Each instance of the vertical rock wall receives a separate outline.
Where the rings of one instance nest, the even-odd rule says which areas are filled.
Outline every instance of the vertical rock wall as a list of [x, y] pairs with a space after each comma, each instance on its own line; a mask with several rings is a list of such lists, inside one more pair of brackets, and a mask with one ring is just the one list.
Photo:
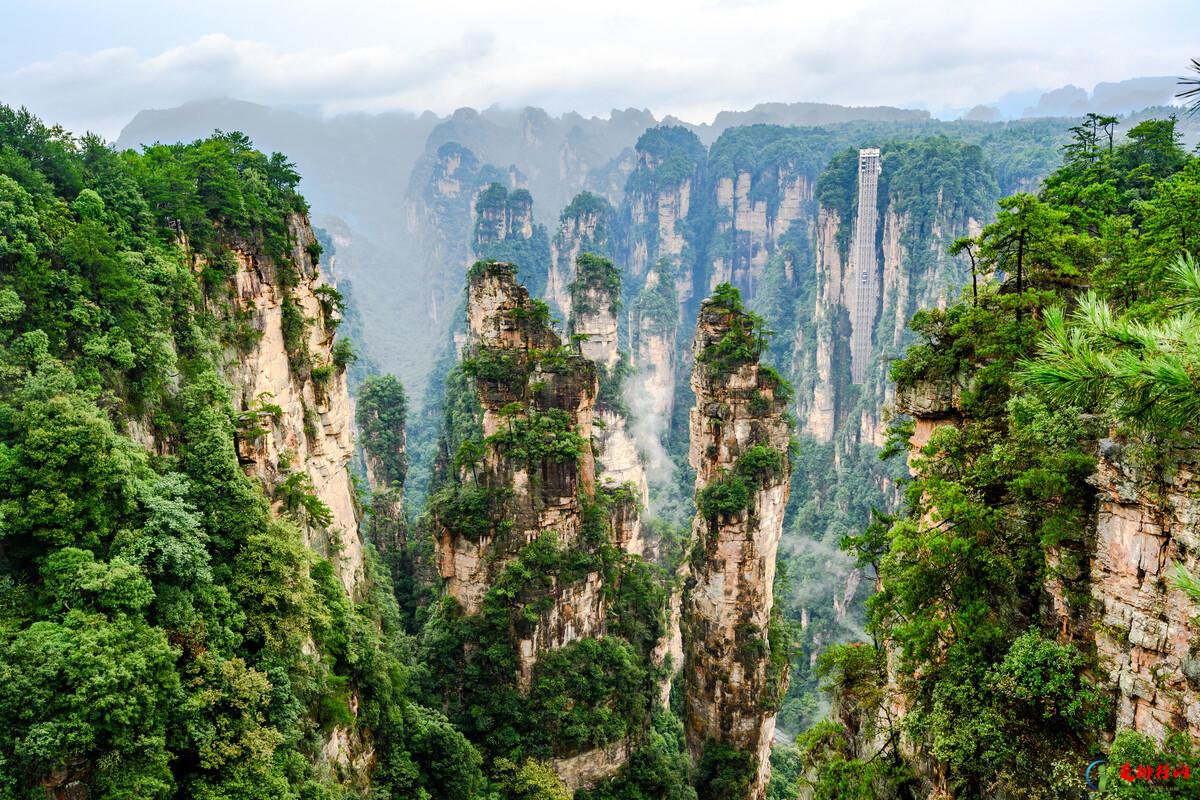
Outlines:
[[681, 127], [652, 128], [640, 137], [635, 148], [635, 166], [626, 183], [623, 216], [628, 237], [625, 265], [636, 286], [640, 285], [651, 266], [664, 258], [671, 264], [679, 302], [686, 303], [693, 295], [692, 265], [684, 264], [687, 223], [702, 187], [706, 150], [694, 134]]
[[575, 263], [580, 254], [586, 252], [606, 256], [612, 256], [614, 243], [612, 239], [615, 211], [606, 199], [588, 192], [583, 192], [574, 198], [561, 214], [557, 233], [551, 242], [551, 260], [546, 291], [546, 301], [564, 318], [571, 310], [570, 286], [575, 276]]
[[[769, 772], [769, 757], [777, 706], [786, 685], [786, 668], [773, 670], [769, 637], [776, 555], [789, 491], [788, 443], [791, 435], [783, 403], [776, 399], [778, 383], [760, 369], [757, 359], [731, 366], [709, 358], [709, 350], [746, 320], [744, 312], [707, 300], [701, 308], [694, 348], [696, 367], [691, 382], [697, 400], [690, 417], [691, 443], [689, 458], [696, 471], [698, 515], [693, 526], [693, 549], [682, 608], [687, 742], [694, 761], [703, 763], [705, 749], [718, 744], [748, 754], [753, 771], [750, 798], [764, 798]], [[731, 513], [707, 511], [706, 490], [734, 479], [750, 491], [745, 507]], [[758, 473], [747, 469], [746, 455], [754, 450], [756, 454], [776, 454], [775, 467]]]
[[[775, 252], [781, 238], [797, 223], [804, 224], [813, 195], [813, 186], [808, 174], [783, 167], [773, 167], [757, 174], [744, 170], [717, 178], [714, 186], [718, 220], [715, 233], [724, 246], [716, 246], [711, 256], [712, 263], [708, 291], [727, 281], [738, 288], [749, 298], [754, 298], [765, 272], [769, 258]], [[778, 199], [770, 203], [760, 185], [773, 183], [771, 194]], [[759, 193], [752, 192], [756, 185], [760, 187]]]
[[[290, 256], [296, 275], [296, 286], [285, 290], [277, 265], [256, 246], [248, 243], [236, 249], [238, 268], [234, 278], [234, 298], [239, 312], [250, 315], [261, 337], [249, 353], [230, 360], [225, 373], [233, 386], [236, 405], [246, 423], [238, 433], [238, 456], [245, 470], [261, 480], [269, 496], [292, 472], [304, 472], [311, 481], [314, 494], [330, 509], [332, 521], [325, 527], [310, 521], [304, 526], [308, 546], [329, 557], [350, 597], [359, 598], [366, 578], [354, 491], [348, 468], [353, 452], [353, 413], [344, 371], [332, 365], [333, 330], [318, 293], [326, 283], [309, 250], [316, 239], [305, 217], [293, 214], [288, 223], [292, 246]], [[284, 334], [284, 304], [291, 302], [306, 321], [303, 336], [309, 359], [299, 359], [289, 353]], [[312, 376], [327, 367], [329, 376], [319, 381]]]
[[[529, 585], [511, 600], [520, 620], [507, 632], [516, 656], [515, 686], [522, 692], [530, 691], [540, 655], [581, 640], [609, 636], [609, 606], [615, 588], [605, 580], [621, 581], [625, 562], [641, 551], [639, 512], [644, 473], [630, 442], [619, 448], [620, 409], [597, 407], [597, 370], [617, 365], [614, 290], [604, 277], [609, 273], [584, 270], [575, 284], [576, 326], [597, 336], [588, 352], [596, 362], [563, 345], [549, 326], [548, 312], [517, 282], [513, 265], [482, 261], [469, 271], [467, 300], [468, 336], [461, 370], [471, 378], [469, 390], [478, 409], [479, 437], [469, 442], [477, 456], [456, 460], [454, 485], [438, 493], [483, 499], [483, 507], [470, 506], [464, 515], [455, 510], [455, 500], [431, 502], [439, 564], [449, 594], [467, 615], [480, 614], [491, 590], [530, 543], [550, 535], [559, 549], [584, 559], [587, 566], [549, 570], [530, 577]], [[630, 742], [610, 741], [588, 750], [556, 752], [551, 765], [570, 787], [577, 788], [613, 774], [628, 758]], [[570, 458], [556, 456], [564, 444], [575, 448]], [[605, 431], [596, 424], [598, 418], [610, 421]], [[614, 274], [616, 270], [605, 260], [595, 259]], [[610, 544], [626, 552], [614, 558]], [[586, 279], [596, 273], [603, 279], [598, 283]], [[604, 458], [621, 468], [611, 471]]]
[[[600, 483], [611, 489], [627, 487], [643, 508], [648, 502], [648, 488], [644, 466], [629, 425], [622, 386], [628, 367], [628, 356], [620, 351], [618, 344], [617, 312], [620, 293], [620, 272], [606, 259], [586, 253], [577, 260], [577, 275], [570, 287], [571, 301], [570, 330], [582, 356], [596, 364], [601, 374], [601, 392], [596, 410], [598, 423], [594, 429]], [[629, 552], [643, 554], [643, 544], [640, 533], [640, 517], [635, 513], [616, 526], [617, 543]]]
[[1133, 728], [1160, 742], [1174, 731], [1186, 731], [1194, 739], [1200, 737], [1200, 628], [1195, 621], [1200, 609], [1174, 583], [1174, 565], [1180, 565], [1192, 575], [1200, 575], [1200, 473], [1196, 452], [1173, 452], [1170, 478], [1153, 482], [1124, 443], [1106, 438], [1100, 442], [1098, 468], [1093, 478], [1099, 501], [1089, 583], [1099, 619], [1091, 626], [1102, 671], [1116, 697], [1116, 729]]
[[[557, 334], [531, 316], [533, 307], [527, 291], [517, 283], [512, 264], [481, 263], [468, 280], [468, 355], [481, 355], [512, 368], [501, 380], [482, 375], [476, 382], [483, 436], [489, 437], [519, 421], [509, 410], [520, 403], [523, 413], [556, 410], [568, 414], [572, 428], [587, 440], [591, 437], [596, 389], [595, 365], [581, 356], [564, 356], [565, 365], [547, 368], [538, 354], [561, 346]], [[485, 593], [504, 566], [506, 558], [545, 530], [555, 531], [565, 545], [578, 538], [582, 514], [581, 495], [594, 493], [595, 462], [590, 448], [584, 448], [575, 462], [561, 463], [549, 460], [531, 464], [510, 459], [493, 447], [486, 448], [479, 483], [496, 488], [511, 488], [513, 495], [500, 510], [511, 524], [501, 538], [494, 530], [475, 541], [446, 526], [438, 530], [439, 560], [449, 593], [470, 613], [477, 613]], [[600, 627], [599, 619], [587, 624]]]

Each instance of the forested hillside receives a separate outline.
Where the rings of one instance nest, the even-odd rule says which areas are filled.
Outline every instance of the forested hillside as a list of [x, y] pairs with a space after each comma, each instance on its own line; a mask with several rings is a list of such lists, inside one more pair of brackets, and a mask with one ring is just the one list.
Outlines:
[[[327, 798], [374, 789], [386, 796], [469, 796], [482, 783], [479, 755], [439, 714], [410, 701], [409, 653], [388, 579], [359, 538], [348, 473], [348, 401], [343, 372], [353, 353], [334, 334], [339, 296], [315, 271], [320, 248], [308, 227], [297, 174], [283, 156], [260, 154], [239, 134], [119, 154], [94, 137], [81, 139], [0, 106], [0, 626], [0, 795], [7, 797], [168, 798]], [[274, 376], [279, 392], [255, 392]]]
[[[414, 259], [387, 279], [404, 297], [380, 335], [385, 295], [342, 294], [327, 268], [348, 234], [313, 230], [294, 164], [236, 132], [124, 151], [0, 108], [0, 798], [487, 798], [619, 800], [1080, 796], [1087, 762], [1184, 765], [1200, 756], [1200, 555], [1197, 454], [1200, 167], [1173, 118], [941, 123], [888, 109], [823, 127], [645, 125], [635, 112], [608, 123], [499, 112], [407, 121], [430, 137], [394, 207]], [[1196, 775], [1155, 784], [1110, 779], [1109, 793], [1153, 798], [1196, 797]], [[874, 220], [877, 296], [860, 293], [859, 217]], [[860, 204], [861, 147], [880, 151], [876, 206]], [[400, 349], [418, 391], [380, 372]], [[361, 360], [347, 333], [376, 343]]]
[[[1173, 119], [1142, 122], [1115, 143], [1102, 119], [1091, 117], [1073, 129], [1063, 162], [1038, 192], [1002, 199], [995, 221], [953, 245], [976, 265], [971, 286], [945, 308], [921, 310], [911, 320], [919, 341], [891, 366], [901, 414], [890, 423], [885, 457], [908, 452], [912, 478], [903, 482], [903, 505], [842, 543], [879, 581], [868, 605], [868, 641], [827, 648], [816, 670], [835, 698], [831, 716], [776, 756], [776, 797], [957, 796], [1069, 797], [1085, 789], [1080, 765], [1106, 754], [1110, 765], [1187, 764], [1196, 759], [1196, 583], [1193, 414], [1198, 390], [1195, 307], [1200, 278], [1193, 253], [1200, 220], [1200, 161], [1180, 147]], [[1196, 776], [1138, 782], [1118, 780], [1113, 771], [1108, 793], [1142, 797], [1194, 797]]]

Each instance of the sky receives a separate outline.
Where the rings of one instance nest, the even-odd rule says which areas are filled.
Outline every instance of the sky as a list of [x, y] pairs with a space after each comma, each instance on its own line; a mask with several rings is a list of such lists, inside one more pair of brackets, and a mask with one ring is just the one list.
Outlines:
[[362, 0], [206, 0], [199, 2], [124, 0], [0, 0], [0, 102], [23, 106], [78, 133], [89, 129], [113, 139], [136, 111], [221, 96], [327, 114], [430, 109], [442, 115], [462, 106], [540, 106], [555, 114], [570, 110], [603, 117], [613, 108], [637, 107], [695, 122], [710, 121], [717, 111], [743, 109], [767, 101], [806, 101], [927, 108], [940, 116], [1007, 96], [1036, 101], [1039, 92], [1068, 84], [1084, 87], [1137, 76], [1183, 74], [1189, 58], [1200, 55], [1200, 11], [1195, 0], [921, 0], [917, 2], [858, 0], [619, 0], [366, 2]]

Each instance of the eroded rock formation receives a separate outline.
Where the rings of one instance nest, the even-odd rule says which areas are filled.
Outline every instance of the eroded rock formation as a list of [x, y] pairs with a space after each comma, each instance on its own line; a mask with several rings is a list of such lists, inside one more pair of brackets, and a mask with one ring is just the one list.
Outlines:
[[706, 156], [705, 148], [694, 134], [680, 126], [650, 129], [639, 139], [635, 149], [636, 165], [626, 184], [624, 212], [628, 237], [627, 270], [639, 282], [651, 266], [664, 257], [672, 265], [679, 301], [686, 302], [693, 294], [691, 269], [681, 269], [686, 242], [685, 225], [693, 208], [697, 187], [701, 184]]
[[312, 255], [316, 239], [305, 217], [293, 214], [289, 220], [291, 266], [280, 265], [249, 242], [234, 249], [239, 265], [233, 281], [237, 313], [250, 317], [254, 328], [262, 334], [249, 352], [230, 361], [225, 372], [233, 387], [241, 424], [238, 433], [238, 457], [246, 471], [260, 479], [270, 496], [295, 473], [303, 473], [315, 495], [331, 512], [327, 525], [308, 517], [302, 519], [308, 545], [329, 558], [350, 597], [360, 598], [365, 579], [363, 550], [348, 463], [353, 453], [352, 409], [343, 366], [334, 362], [333, 347], [337, 308], [323, 288], [328, 286]]
[[570, 312], [571, 306], [570, 286], [574, 279], [576, 259], [584, 252], [611, 257], [614, 253], [613, 232], [616, 212], [606, 199], [589, 192], [582, 192], [560, 214], [558, 231], [551, 242], [551, 260], [545, 296], [553, 308], [564, 317]]
[[729, 355], [743, 345], [755, 353], [753, 325], [734, 293], [705, 301], [701, 308], [694, 347], [696, 366], [691, 383], [697, 401], [690, 416], [691, 440], [689, 459], [696, 470], [697, 508], [687, 584], [682, 605], [685, 695], [685, 722], [689, 749], [702, 774], [716, 752], [732, 752], [750, 780], [750, 798], [765, 797], [776, 711], [787, 682], [787, 656], [772, 645], [771, 627], [775, 562], [789, 490], [790, 467], [787, 456], [790, 434], [782, 385], [776, 374], [759, 365], [758, 359]]
[[757, 292], [771, 255], [775, 252], [780, 241], [795, 224], [804, 225], [810, 221], [809, 210], [813, 197], [813, 181], [805, 171], [786, 165], [772, 165], [757, 172], [742, 167], [731, 175], [716, 177], [715, 196], [718, 213], [717, 235], [718, 244], [713, 251], [709, 290], [723, 282], [729, 282], [751, 297]]
[[[616, 269], [600, 259], [599, 285], [583, 277], [575, 286], [578, 331], [596, 333], [574, 349], [565, 347], [550, 327], [547, 306], [531, 299], [509, 263], [479, 262], [469, 272], [467, 305], [468, 335], [461, 368], [463, 397], [447, 399], [455, 413], [474, 417], [447, 448], [453, 457], [448, 482], [431, 500], [439, 563], [449, 596], [466, 617], [511, 614], [503, 645], [514, 649], [516, 690], [529, 695], [542, 658], [550, 652], [622, 634], [609, 628], [624, 569], [639, 561], [640, 466], [634, 449], [618, 447], [619, 408], [597, 409], [597, 373], [617, 364], [614, 297], [604, 278]], [[554, 746], [553, 767], [572, 789], [612, 774], [628, 759], [629, 742], [616, 738], [591, 747]], [[592, 441], [603, 459], [608, 456], [620, 470], [597, 465]], [[611, 425], [601, 433], [596, 423], [598, 414]], [[536, 567], [521, 560], [537, 558]], [[579, 352], [584, 347], [595, 362]]]
[[1200, 469], [1195, 452], [1172, 453], [1173, 473], [1164, 481], [1152, 481], [1123, 442], [1107, 439], [1100, 441], [1098, 467], [1091, 481], [1099, 491], [1093, 554], [1090, 567], [1090, 586], [1099, 619], [1092, 629], [1102, 671], [1115, 695], [1116, 729], [1133, 728], [1160, 742], [1175, 731], [1187, 731], [1192, 738], [1200, 737], [1200, 660], [1197, 656], [1196, 606], [1175, 583], [1174, 570], [1177, 563], [1191, 575], [1200, 574]]
[[[521, 432], [531, 420], [550, 414], [562, 431], [588, 441], [591, 435], [597, 386], [594, 364], [582, 356], [561, 351], [561, 341], [538, 314], [525, 288], [517, 282], [513, 265], [480, 262], [468, 280], [468, 343], [466, 368], [474, 374], [482, 438], [496, 443], [486, 447], [476, 468], [481, 474], [476, 482], [490, 491], [496, 517], [490, 530], [473, 539], [451, 523], [439, 527], [439, 559], [449, 594], [462, 604], [468, 614], [477, 612], [485, 593], [503, 568], [507, 556], [545, 531], [554, 531], [564, 545], [578, 540], [582, 522], [581, 496], [595, 492], [595, 461], [590, 447], [579, 447], [560, 460], [552, 457], [523, 459], [512, 457], [495, 437], [502, 432]], [[572, 631], [561, 631], [563, 637], [573, 636]]]
[[[620, 292], [620, 272], [610, 261], [591, 254], [583, 254], [577, 260], [576, 277], [570, 287], [571, 304], [570, 329], [580, 353], [596, 365], [600, 373], [600, 389], [596, 410], [597, 425], [594, 430], [600, 483], [611, 490], [627, 487], [643, 508], [649, 501], [645, 468], [630, 428], [623, 384], [630, 367], [628, 355], [619, 349], [617, 316]], [[634, 514], [615, 522], [616, 542], [628, 552], [642, 554], [643, 544], [640, 533], [640, 517]]]

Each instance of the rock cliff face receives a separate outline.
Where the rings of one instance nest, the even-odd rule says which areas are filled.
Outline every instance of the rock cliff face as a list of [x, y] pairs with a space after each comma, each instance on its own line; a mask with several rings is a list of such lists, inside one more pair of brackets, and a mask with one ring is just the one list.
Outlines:
[[[1172, 733], [1183, 731], [1194, 738], [1200, 736], [1200, 661], [1196, 658], [1200, 634], [1195, 603], [1174, 583], [1175, 564], [1193, 575], [1200, 573], [1200, 476], [1196, 451], [1176, 451], [1169, 456], [1168, 478], [1155, 479], [1134, 453], [1139, 444], [1121, 439], [1101, 439], [1097, 444], [1097, 467], [1089, 482], [1097, 489], [1095, 513], [1080, 542], [1081, 552], [1067, 563], [1082, 561], [1082, 568], [1062, 569], [1057, 548], [1049, 548], [1045, 588], [1049, 601], [1046, 611], [1062, 639], [1076, 641], [1096, 654], [1098, 681], [1111, 692], [1115, 714], [1111, 732], [1132, 728], [1161, 743]], [[897, 396], [896, 409], [914, 418], [909, 458], [925, 446], [939, 426], [958, 424], [962, 418], [960, 398], [967, 387], [953, 380], [920, 385]], [[906, 758], [921, 765], [917, 773], [935, 787], [945, 779], [944, 769], [911, 742], [901, 742]], [[902, 718], [907, 704], [889, 664], [890, 714], [893, 722]]]
[[650, 267], [664, 257], [672, 265], [679, 302], [684, 303], [693, 296], [693, 277], [691, 268], [683, 268], [684, 260], [686, 223], [693, 211], [697, 189], [702, 185], [706, 151], [695, 135], [683, 128], [669, 127], [648, 130], [637, 142], [635, 167], [626, 184], [623, 211], [628, 238], [626, 268], [636, 283], [640, 284]]
[[[408, 306], [397, 312], [411, 319], [420, 314], [423, 322], [410, 324], [404, 332], [402, 353], [388, 355], [388, 359], [422, 364], [420, 379], [407, 382], [420, 395], [426, 371], [444, 345], [461, 297], [465, 270], [473, 260], [472, 248], [476, 201], [482, 191], [494, 183], [506, 189], [521, 189], [525, 184], [525, 177], [514, 168], [503, 169], [481, 162], [471, 150], [457, 143], [448, 142], [422, 157], [414, 170], [404, 205], [403, 227], [408, 251], [402, 254], [418, 262], [417, 266], [404, 269], [415, 274], [412, 285], [399, 301]], [[500, 220], [504, 233], [508, 233], [507, 221]], [[517, 230], [524, 228], [525, 224], [518, 221]]]
[[474, 221], [471, 245], [473, 259], [502, 261], [514, 264], [520, 272], [523, 284], [537, 297], [545, 290], [551, 263], [550, 245], [544, 226], [535, 223], [533, 216], [533, 199], [528, 190], [522, 188], [509, 191], [501, 183], [493, 182], [479, 192], [473, 205]]
[[718, 215], [716, 242], [713, 247], [709, 291], [724, 282], [731, 283], [749, 298], [754, 297], [764, 276], [768, 261], [782, 239], [795, 224], [811, 226], [811, 208], [813, 197], [813, 181], [809, 175], [788, 165], [770, 167], [756, 173], [743, 168], [735, 174], [717, 177], [715, 185], [715, 198]]
[[476, 242], [496, 243], [511, 239], [529, 239], [533, 232], [532, 198], [528, 191], [518, 190], [509, 193], [501, 184], [492, 184], [476, 199]]
[[[238, 439], [238, 457], [246, 471], [261, 480], [269, 496], [294, 473], [303, 473], [311, 483], [312, 491], [330, 511], [330, 522], [324, 526], [310, 519], [303, 525], [309, 546], [330, 558], [350, 597], [360, 598], [365, 578], [363, 549], [358, 530], [358, 517], [348, 465], [353, 453], [352, 426], [353, 414], [344, 369], [335, 364], [332, 352], [336, 310], [321, 291], [327, 285], [311, 254], [316, 239], [305, 218], [294, 214], [289, 221], [292, 269], [284, 277], [281, 266], [250, 244], [235, 249], [239, 267], [234, 278], [234, 296], [238, 314], [249, 316], [261, 336], [248, 354], [229, 361], [226, 373], [233, 387], [242, 424]], [[289, 326], [298, 324], [303, 332], [290, 337]]]
[[614, 229], [615, 211], [606, 199], [588, 192], [582, 192], [561, 212], [558, 231], [551, 242], [551, 261], [545, 296], [551, 307], [564, 317], [569, 313], [571, 305], [570, 286], [575, 276], [575, 262], [581, 253], [591, 253], [608, 257], [615, 255]]
[[749, 320], [741, 309], [713, 298], [702, 304], [694, 347], [696, 365], [691, 384], [697, 400], [690, 417], [691, 443], [689, 458], [696, 472], [698, 514], [694, 522], [692, 552], [682, 608], [685, 693], [685, 722], [689, 750], [702, 771], [713, 748], [738, 751], [751, 778], [750, 798], [764, 798], [769, 772], [769, 757], [777, 709], [787, 682], [786, 654], [773, 651], [770, 633], [776, 556], [788, 497], [790, 469], [787, 454], [791, 428], [785, 418], [786, 404], [778, 379], [753, 360], [732, 361], [722, 356], [731, 337], [745, 335]]
[[663, 258], [647, 274], [641, 291], [631, 306], [629, 324], [634, 366], [630, 389], [626, 394], [635, 416], [633, 432], [642, 452], [650, 454], [651, 482], [658, 490], [673, 482], [675, 471], [662, 445], [675, 409], [677, 357], [676, 344], [680, 313], [670, 262]]
[[[596, 364], [600, 372], [600, 393], [597, 401], [594, 440], [598, 457], [600, 483], [613, 491], [626, 486], [643, 508], [649, 499], [645, 468], [630, 428], [623, 384], [630, 365], [628, 355], [619, 349], [617, 315], [620, 292], [620, 272], [607, 260], [586, 253], [577, 260], [577, 276], [570, 286], [571, 302], [570, 329], [582, 356]], [[615, 521], [616, 543], [629, 552], [642, 555], [644, 546], [641, 538], [639, 515]]]
[[[485, 441], [504, 431], [515, 430], [532, 415], [555, 414], [565, 429], [588, 441], [591, 435], [597, 386], [594, 364], [581, 356], [556, 352], [562, 346], [556, 334], [538, 318], [528, 292], [517, 283], [513, 265], [483, 262], [468, 280], [468, 357], [500, 366], [475, 380], [481, 429]], [[482, 462], [483, 484], [502, 492], [511, 487], [511, 495], [496, 512], [504, 515], [504, 524], [473, 540], [447, 524], [438, 530], [439, 559], [449, 594], [460, 603], [468, 614], [477, 613], [485, 593], [503, 568], [506, 556], [544, 531], [555, 531], [565, 545], [578, 539], [582, 521], [582, 495], [594, 493], [595, 463], [590, 447], [582, 447], [574, 458], [558, 461], [548, 458], [525, 461], [507, 456], [502, 446], [487, 446]], [[541, 357], [549, 350], [563, 365], [549, 364]], [[513, 403], [523, 406], [520, 417], [513, 417]], [[531, 650], [523, 670], [527, 672], [535, 655]], [[497, 536], [499, 527], [505, 527], [504, 537]], [[562, 630], [562, 637], [572, 636], [572, 631]], [[599, 619], [586, 623], [598, 627]]]
[[1093, 629], [1097, 655], [1115, 697], [1116, 729], [1133, 728], [1160, 742], [1173, 731], [1187, 731], [1192, 738], [1200, 737], [1200, 660], [1197, 656], [1200, 628], [1195, 623], [1197, 607], [1174, 583], [1174, 564], [1179, 564], [1192, 575], [1200, 574], [1200, 473], [1195, 452], [1175, 453], [1172, 478], [1152, 482], [1121, 442], [1107, 439], [1100, 442], [1098, 468], [1092, 480], [1098, 491], [1098, 506], [1089, 583], [1099, 619]]
[[[640, 552], [638, 483], [643, 472], [631, 443], [620, 438], [622, 418], [615, 407], [599, 410], [611, 426], [602, 432], [597, 427], [597, 363], [563, 345], [549, 326], [547, 307], [533, 300], [516, 279], [513, 265], [480, 261], [468, 277], [468, 338], [460, 370], [471, 379], [467, 387], [479, 429], [461, 446], [451, 468], [457, 472], [453, 485], [440, 491], [431, 501], [439, 563], [448, 593], [468, 617], [483, 612], [492, 589], [508, 574], [507, 568], [534, 548], [551, 544], [556, 551], [587, 559], [585, 567], [542, 568], [532, 579], [538, 589], [521, 590], [513, 601], [520, 622], [511, 626], [507, 635], [515, 652], [517, 689], [528, 694], [541, 656], [583, 640], [609, 636], [609, 607], [614, 587], [605, 581], [620, 579], [623, 556], [612, 556], [611, 544], [630, 554]], [[617, 363], [612, 291], [586, 280], [587, 271], [575, 287], [579, 329], [600, 334], [594, 342], [580, 342], [604, 369]], [[613, 740], [595, 748], [555, 753], [554, 767], [573, 789], [614, 773], [628, 758], [628, 743]], [[593, 441], [598, 444], [602, 467], [593, 456]]]
[[813, 336], [805, 342], [798, 339], [794, 359], [800, 365], [810, 365], [814, 379], [801, 389], [798, 406], [805, 432], [820, 442], [832, 441], [838, 433], [849, 441], [881, 445], [884, 437], [883, 410], [894, 398], [894, 389], [887, 377], [887, 363], [901, 354], [908, 341], [907, 323], [918, 308], [944, 307], [970, 277], [962, 264], [944, 252], [957, 236], [976, 235], [982, 226], [976, 217], [962, 208], [960, 201], [938, 196], [932, 223], [919, 223], [900, 209], [905, 199], [892, 197], [883, 213], [880, 253], [880, 301], [869, 369], [863, 388], [852, 390], [845, 376], [849, 374], [849, 322], [855, 300], [854, 276], [848, 268], [842, 244], [846, 240], [844, 226], [850, 224], [836, 210], [821, 208], [817, 221], [815, 242], [816, 304], [812, 312], [815, 323]]
[[[308, 546], [328, 558], [350, 599], [361, 601], [368, 587], [364, 548], [359, 531], [359, 511], [348, 465], [353, 455], [353, 405], [347, 387], [345, 367], [336, 363], [333, 347], [339, 309], [315, 258], [317, 240], [305, 215], [293, 214], [288, 219], [289, 250], [285, 261], [268, 256], [260, 241], [243, 241], [231, 247], [238, 266], [232, 278], [232, 314], [255, 331], [254, 345], [246, 351], [226, 353], [224, 373], [231, 386], [237, 422], [235, 450], [244, 472], [260, 481], [277, 514], [291, 516], [301, 527]], [[350, 785], [367, 785], [375, 750], [354, 723], [335, 726], [321, 743], [321, 759]], [[288, 506], [288, 489], [313, 494], [329, 511], [327, 522]], [[130, 432], [151, 450], [168, 453], [172, 445], [135, 430]], [[356, 689], [349, 694], [352, 714], [359, 704]], [[203, 256], [193, 255], [193, 269], [204, 268]]]

